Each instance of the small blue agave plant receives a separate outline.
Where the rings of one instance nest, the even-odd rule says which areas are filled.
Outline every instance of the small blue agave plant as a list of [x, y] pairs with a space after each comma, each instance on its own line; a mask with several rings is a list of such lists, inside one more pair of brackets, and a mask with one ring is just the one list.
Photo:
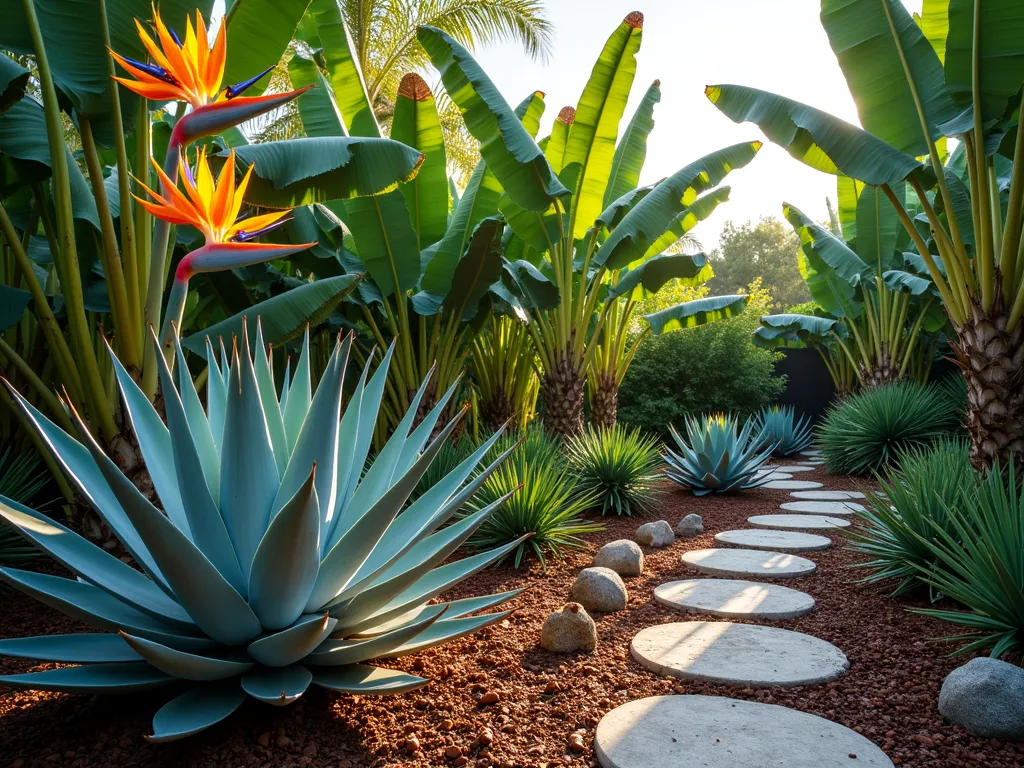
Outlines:
[[26, 689], [92, 693], [139, 691], [189, 682], [188, 688], [156, 712], [150, 741], [171, 741], [202, 731], [233, 713], [248, 696], [277, 706], [293, 703], [313, 684], [330, 690], [363, 694], [399, 694], [427, 684], [426, 679], [364, 662], [408, 654], [466, 635], [503, 618], [507, 612], [472, 615], [515, 597], [518, 591], [428, 605], [430, 599], [512, 551], [520, 542], [441, 565], [507, 497], [443, 528], [507, 454], [474, 476], [475, 467], [498, 438], [497, 434], [405, 508], [411, 492], [456, 425], [456, 418], [430, 439], [454, 385], [414, 429], [413, 421], [428, 382], [423, 382], [403, 420], [364, 473], [392, 350], [370, 378], [368, 363], [346, 408], [342, 409], [342, 386], [352, 336], [338, 342], [314, 395], [311, 390], [308, 332], [294, 377], [286, 372], [279, 397], [259, 328], [252, 356], [246, 332], [229, 365], [222, 343], [219, 366], [207, 340], [209, 371], [205, 411], [176, 343], [176, 376], [158, 355], [167, 426], [115, 357], [113, 362], [124, 405], [164, 511], [151, 504], [103, 452], [74, 413], [81, 443], [61, 430], [12, 390], [13, 396], [65, 472], [139, 565], [139, 571], [40, 513], [0, 496], [0, 518], [76, 575], [77, 579], [0, 567], [0, 579], [52, 607], [109, 633], [45, 636], [0, 640], [1, 655], [79, 665], [0, 677], [0, 683]]
[[712, 492], [725, 493], [758, 487], [771, 480], [772, 471], [761, 468], [771, 455], [774, 446], [764, 434], [755, 430], [750, 420], [739, 430], [735, 418], [727, 413], [685, 418], [686, 437], [685, 441], [672, 425], [668, 428], [679, 449], [678, 453], [666, 448], [663, 457], [668, 466], [667, 475], [673, 481], [690, 489], [698, 497]]
[[761, 410], [751, 418], [754, 432], [766, 434], [771, 442], [775, 444], [774, 456], [789, 456], [804, 450], [811, 445], [813, 438], [813, 427], [809, 416], [796, 417], [793, 406], [782, 407], [775, 405]]

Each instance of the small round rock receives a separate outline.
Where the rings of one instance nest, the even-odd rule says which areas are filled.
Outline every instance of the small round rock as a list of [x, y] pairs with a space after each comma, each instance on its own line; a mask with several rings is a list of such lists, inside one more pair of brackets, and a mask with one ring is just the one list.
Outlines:
[[595, 623], [583, 606], [575, 602], [569, 602], [563, 606], [561, 610], [550, 614], [545, 621], [542, 628], [540, 646], [546, 650], [559, 653], [569, 653], [577, 651], [593, 651], [597, 644], [597, 632]]
[[586, 609], [601, 612], [611, 612], [625, 609], [628, 600], [627, 591], [621, 577], [615, 571], [605, 567], [591, 567], [581, 570], [571, 589], [571, 597]]
[[674, 533], [681, 538], [691, 538], [700, 534], [704, 530], [701, 516], [694, 513], [686, 515], [682, 518], [674, 529]]
[[1014, 741], [1024, 741], [1024, 670], [1017, 666], [997, 659], [979, 657], [952, 671], [943, 682], [939, 698], [940, 715], [977, 737]]
[[676, 537], [671, 526], [665, 519], [652, 522], [646, 523], [638, 527], [634, 536], [635, 541], [641, 545], [655, 547], [663, 547], [672, 543]]
[[611, 569], [620, 575], [626, 577], [637, 576], [642, 573], [644, 565], [644, 555], [642, 550], [636, 542], [625, 539], [619, 539], [611, 542], [603, 546], [595, 556], [593, 562], [593, 566]]

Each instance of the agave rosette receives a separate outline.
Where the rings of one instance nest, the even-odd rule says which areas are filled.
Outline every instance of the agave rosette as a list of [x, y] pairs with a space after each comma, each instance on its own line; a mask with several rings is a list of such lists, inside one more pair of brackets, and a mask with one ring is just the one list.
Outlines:
[[739, 430], [735, 417], [726, 413], [687, 418], [685, 422], [686, 440], [670, 425], [670, 432], [678, 447], [679, 453], [666, 449], [663, 457], [668, 466], [667, 474], [670, 479], [690, 489], [696, 496], [705, 495], [712, 492], [725, 493], [759, 487], [772, 479], [772, 473], [761, 468], [772, 454], [774, 444], [749, 421]]
[[499, 436], [494, 436], [402, 511], [410, 494], [459, 421], [454, 419], [432, 440], [431, 435], [454, 387], [412, 428], [429, 376], [398, 427], [364, 472], [392, 353], [388, 352], [371, 377], [368, 362], [346, 408], [342, 408], [342, 384], [352, 337], [338, 341], [315, 393], [310, 379], [308, 334], [295, 372], [286, 371], [279, 395], [258, 327], [252, 355], [245, 332], [229, 363], [222, 344], [219, 364], [208, 341], [209, 372], [205, 410], [188, 372], [180, 345], [175, 343], [176, 373], [158, 355], [167, 426], [117, 359], [113, 362], [123, 401], [164, 511], [151, 504], [103, 452], [74, 412], [81, 443], [63, 431], [12, 390], [12, 395], [65, 472], [138, 564], [139, 571], [42, 514], [0, 496], [0, 519], [73, 572], [75, 579], [0, 567], [0, 580], [107, 634], [73, 634], [0, 640], [0, 655], [78, 665], [0, 677], [0, 683], [20, 688], [69, 692], [129, 692], [192, 683], [154, 715], [152, 741], [171, 741], [199, 732], [230, 715], [249, 696], [278, 706], [295, 702], [311, 685], [358, 694], [395, 694], [418, 688], [428, 681], [412, 674], [366, 664], [371, 659], [397, 657], [457, 638], [504, 618], [508, 612], [476, 614], [514, 597], [519, 591], [431, 604], [433, 597], [512, 551], [521, 541], [441, 565], [492, 513], [504, 498], [444, 527], [507, 454], [476, 475], [475, 468]]
[[813, 427], [809, 416], [796, 417], [793, 406], [775, 406], [764, 408], [752, 417], [754, 431], [765, 434], [770, 442], [775, 444], [774, 454], [778, 456], [789, 456], [804, 450], [811, 445], [813, 438]]

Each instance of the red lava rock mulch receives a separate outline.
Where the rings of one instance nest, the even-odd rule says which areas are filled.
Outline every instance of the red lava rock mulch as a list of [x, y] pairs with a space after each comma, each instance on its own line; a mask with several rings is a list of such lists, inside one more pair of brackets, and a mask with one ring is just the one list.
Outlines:
[[[563, 604], [576, 573], [606, 541], [630, 537], [642, 519], [606, 519], [607, 531], [587, 537], [588, 548], [550, 564], [546, 574], [537, 567], [517, 572], [509, 567], [488, 569], [451, 592], [453, 598], [523, 587], [528, 590], [509, 604], [516, 612], [503, 622], [470, 638], [390, 663], [433, 679], [426, 689], [393, 698], [340, 696], [313, 689], [294, 705], [279, 709], [249, 701], [227, 721], [185, 741], [162, 745], [147, 744], [151, 716], [169, 696], [81, 697], [0, 689], [0, 766], [192, 766], [303, 766], [349, 768], [360, 766], [595, 766], [591, 745], [596, 724], [607, 711], [629, 700], [674, 692], [728, 696], [778, 704], [817, 714], [857, 730], [879, 745], [897, 765], [917, 768], [971, 766], [1002, 768], [1024, 765], [1024, 746], [977, 739], [942, 721], [937, 711], [938, 691], [947, 672], [967, 660], [947, 658], [949, 648], [929, 641], [954, 632], [954, 627], [906, 612], [907, 603], [890, 600], [884, 590], [856, 585], [858, 573], [845, 567], [859, 559], [841, 546], [808, 555], [819, 564], [816, 575], [784, 582], [815, 596], [818, 610], [805, 617], [773, 624], [811, 634], [836, 644], [852, 661], [848, 675], [834, 683], [781, 690], [744, 688], [658, 678], [631, 660], [628, 644], [637, 631], [654, 624], [707, 618], [676, 613], [653, 602], [652, 589], [666, 581], [695, 576], [679, 563], [684, 550], [714, 546], [714, 533], [744, 526], [747, 516], [775, 511], [788, 492], [760, 489], [734, 497], [695, 498], [668, 485], [658, 513], [674, 525], [686, 512], [702, 514], [706, 533], [660, 550], [647, 550], [645, 575], [627, 580], [629, 608], [597, 618], [600, 646], [593, 654], [563, 656], [542, 651], [537, 645], [544, 618]], [[6, 587], [0, 587], [1, 636], [16, 636], [79, 631], [81, 625]], [[799, 478], [824, 480], [828, 489], [855, 488], [857, 482], [814, 471]], [[2, 673], [28, 671], [32, 662], [0, 658]]]

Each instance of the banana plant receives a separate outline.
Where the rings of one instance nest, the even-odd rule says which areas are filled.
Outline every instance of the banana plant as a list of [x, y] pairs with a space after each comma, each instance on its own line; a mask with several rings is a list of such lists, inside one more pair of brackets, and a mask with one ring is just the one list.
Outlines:
[[[631, 12], [606, 41], [576, 108], [562, 109], [549, 136], [543, 139], [545, 169], [557, 175], [559, 190], [549, 189], [548, 200], [538, 194], [528, 206], [517, 199], [507, 182], [496, 204], [508, 227], [504, 239], [506, 265], [502, 280], [527, 318], [538, 360], [541, 406], [546, 430], [557, 435], [574, 435], [582, 429], [586, 375], [593, 369], [592, 405], [601, 424], [614, 421], [614, 393], [635, 348], [624, 343], [638, 297], [677, 279], [697, 284], [711, 276], [704, 255], [662, 254], [728, 197], [728, 189], [716, 187], [731, 170], [744, 166], [754, 157], [761, 143], [749, 142], [720, 150], [690, 164], [656, 185], [638, 186], [659, 87], [657, 80], [650, 88], [621, 137], [617, 134], [634, 78], [643, 25], [643, 14]], [[484, 84], [468, 54], [456, 54], [454, 68], [449, 51], [424, 44], [451, 97], [462, 112], [470, 133], [488, 147], [490, 123], [477, 119], [480, 102], [494, 97], [489, 81]], [[741, 311], [745, 298], [735, 296], [706, 300], [702, 306], [668, 308], [649, 320], [653, 333], [697, 324]], [[485, 151], [487, 168], [496, 168]]]
[[[709, 99], [734, 122], [754, 121], [771, 140], [814, 169], [849, 177], [872, 187], [887, 198], [938, 293], [958, 339], [951, 344], [966, 378], [972, 463], [980, 470], [1024, 459], [1024, 341], [1024, 231], [1024, 133], [1018, 129], [1024, 87], [1024, 41], [1017, 32], [1021, 13], [1020, 3], [983, 3], [978, 0], [939, 0], [925, 4], [921, 19], [915, 20], [899, 0], [821, 0], [821, 21], [856, 103], [862, 128], [853, 126], [811, 106], [778, 95], [738, 85], [712, 85], [705, 90]], [[922, 216], [917, 218], [897, 187], [907, 183]], [[950, 137], [959, 143], [946, 159]]]
[[[948, 324], [940, 308], [939, 295], [929, 276], [916, 273], [918, 254], [903, 252], [911, 241], [901, 229], [894, 209], [875, 189], [840, 175], [838, 179], [839, 212], [830, 230], [818, 224], [795, 207], [785, 204], [782, 212], [800, 239], [799, 269], [822, 316], [792, 315], [762, 317], [762, 326], [754, 332], [754, 343], [766, 347], [793, 340], [794, 327], [800, 328], [797, 340], [817, 346], [842, 397], [855, 388], [888, 385], [907, 377], [923, 383], [928, 379], [936, 349]], [[894, 185], [894, 193], [906, 200], [905, 185]]]
[[[267, 71], [279, 61], [308, 5], [300, 0], [235, 3], [214, 36], [205, 28], [212, 2], [163, 1], [160, 12], [142, 0], [109, 3], [99, 0], [87, 15], [71, 1], [4, 0], [0, 5], [0, 48], [30, 66], [31, 72], [6, 55], [0, 55], [0, 220], [4, 289], [21, 311], [6, 325], [0, 360], [7, 375], [29, 390], [30, 399], [64, 427], [71, 425], [53, 390], [61, 391], [95, 431], [101, 443], [127, 466], [140, 465], [136, 449], [125, 436], [125, 417], [115, 395], [113, 370], [101, 339], [109, 333], [119, 358], [152, 398], [158, 381], [157, 349], [146, 330], [151, 326], [170, 334], [170, 320], [190, 320], [194, 306], [172, 276], [200, 269], [199, 287], [251, 262], [259, 233], [248, 224], [244, 240], [208, 236], [193, 255], [190, 251], [199, 234], [194, 228], [156, 218], [136, 197], [146, 199], [148, 187], [169, 201], [180, 169], [190, 168], [192, 142], [212, 145], [206, 160], [252, 174], [239, 214], [253, 216], [257, 206], [279, 209], [380, 192], [415, 176], [422, 155], [392, 140], [363, 141], [344, 138], [317, 151], [296, 141], [249, 147], [238, 125], [295, 99], [302, 91], [260, 95]], [[206, 200], [211, 173], [199, 163], [193, 183]], [[81, 141], [81, 150], [72, 154], [64, 139]], [[162, 167], [162, 175], [152, 175], [151, 157]], [[355, 278], [349, 278], [337, 293], [350, 289]], [[264, 256], [281, 257], [285, 251], [264, 251]], [[227, 146], [238, 148], [233, 161]]]

